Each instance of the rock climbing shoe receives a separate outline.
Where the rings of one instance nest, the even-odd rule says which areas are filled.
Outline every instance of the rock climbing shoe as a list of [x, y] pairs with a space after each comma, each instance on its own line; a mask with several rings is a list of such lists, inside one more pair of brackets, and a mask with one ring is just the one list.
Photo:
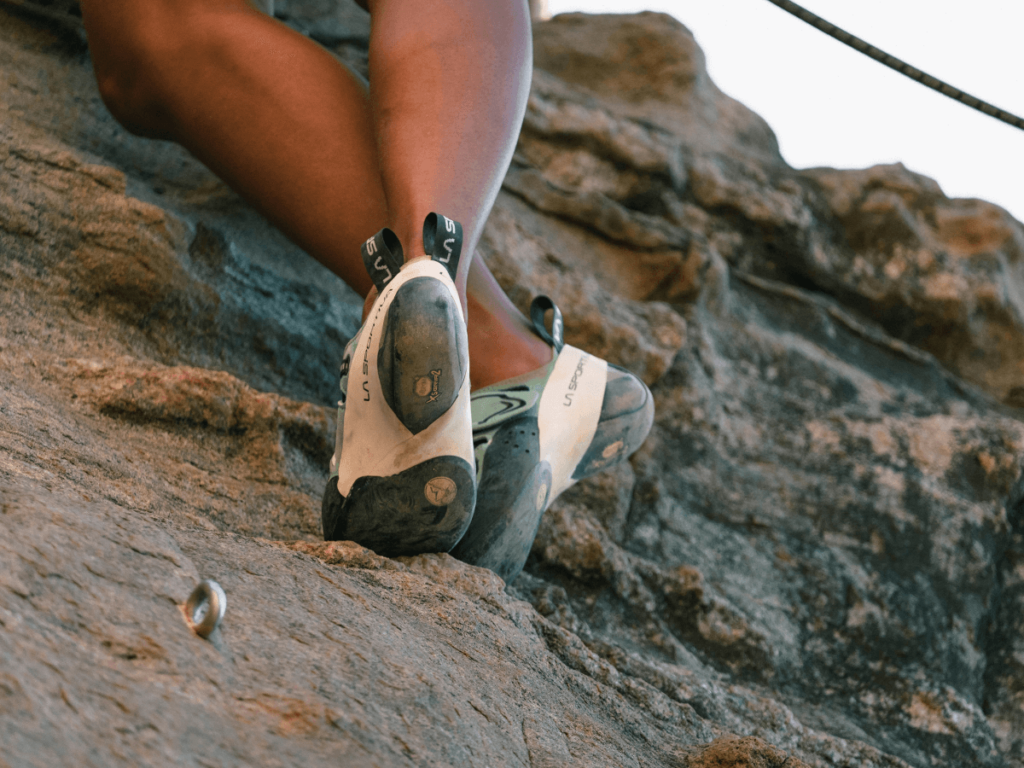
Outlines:
[[[541, 295], [531, 305], [531, 319], [537, 334], [551, 345], [555, 354], [551, 363], [531, 373], [478, 390], [472, 396], [473, 431], [477, 477], [477, 507], [470, 528], [450, 554], [465, 562], [490, 569], [509, 582], [520, 572], [528, 556], [544, 511], [559, 494], [581, 479], [623, 461], [644, 442], [653, 422], [654, 408], [652, 394], [639, 377], [562, 342], [562, 314], [550, 299]], [[552, 311], [552, 328], [549, 333], [544, 320], [547, 312]]]
[[432, 212], [424, 224], [425, 257], [405, 263], [398, 237], [386, 228], [362, 245], [363, 261], [379, 293], [362, 327], [346, 348], [343, 360], [336, 445], [322, 505], [323, 536], [328, 540], [352, 540], [386, 557], [449, 551], [463, 535], [473, 515], [476, 492], [470, 402], [469, 362], [465, 320], [454, 282], [462, 245], [462, 226], [457, 222]]

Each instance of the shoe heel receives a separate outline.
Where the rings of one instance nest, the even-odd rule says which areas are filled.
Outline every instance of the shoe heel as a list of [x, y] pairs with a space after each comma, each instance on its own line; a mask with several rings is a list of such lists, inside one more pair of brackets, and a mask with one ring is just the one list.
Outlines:
[[456, 456], [438, 456], [389, 477], [361, 477], [354, 482], [347, 497], [338, 492], [337, 477], [328, 481], [322, 504], [322, 520], [325, 540], [353, 540], [383, 556], [391, 557], [429, 552], [449, 552], [462, 537], [472, 520], [476, 496], [474, 470], [468, 462]]
[[456, 299], [447, 285], [439, 279], [431, 277], [419, 277], [408, 281], [399, 288], [388, 311], [377, 361], [379, 380], [385, 401], [404, 426], [415, 435], [427, 428], [454, 404], [468, 372], [468, 346], [465, 329]]

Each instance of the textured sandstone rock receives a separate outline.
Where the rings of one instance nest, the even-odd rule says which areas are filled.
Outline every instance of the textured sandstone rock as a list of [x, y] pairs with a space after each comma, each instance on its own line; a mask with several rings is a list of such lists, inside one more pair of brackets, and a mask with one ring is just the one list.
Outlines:
[[698, 755], [690, 758], [687, 764], [689, 768], [784, 768], [788, 766], [795, 768], [802, 768], [805, 764], [798, 760], [793, 760], [783, 752], [755, 737], [748, 737], [743, 739], [731, 738], [718, 739], [702, 750]]
[[[389, 560], [353, 543], [320, 541], [319, 504], [331, 442], [337, 356], [358, 321], [360, 302], [178, 148], [126, 136], [100, 106], [72, 14], [10, 15], [0, 6], [0, 517], [0, 765], [225, 765], [836, 766], [1024, 765], [1024, 477], [1019, 365], [1020, 224], [983, 202], [947, 200], [933, 183], [898, 166], [857, 171], [787, 169], [764, 122], [713, 87], [689, 31], [664, 16], [562, 17], [536, 27], [538, 65], [522, 139], [479, 250], [519, 307], [544, 291], [564, 308], [567, 340], [636, 371], [652, 384], [659, 410], [652, 437], [631, 463], [571, 488], [545, 516], [525, 572], [511, 585], [441, 554]], [[357, 67], [366, 67], [366, 14], [327, 0], [277, 0], [274, 12]], [[189, 633], [179, 608], [197, 579], [211, 576], [228, 591], [228, 617], [209, 643]]]
[[[0, 720], [5, 762], [15, 765], [203, 765], [289, 765], [522, 764], [561, 755], [589, 765], [638, 765], [635, 756], [667, 763], [676, 747], [711, 735], [690, 711], [672, 720], [652, 715], [643, 701], [626, 696], [564, 666], [547, 648], [531, 608], [506, 597], [496, 576], [480, 578], [450, 558], [418, 568], [372, 570], [354, 564], [334, 565], [241, 536], [165, 527], [113, 505], [18, 489], [16, 482], [0, 495], [2, 586], [0, 602], [3, 716]], [[229, 595], [226, 618], [209, 643], [190, 633], [179, 608], [199, 575], [216, 577]], [[465, 582], [490, 584], [488, 589], [467, 590]]]
[[[888, 333], [933, 353], [954, 372], [1014, 406], [1023, 403], [1024, 327], [1024, 269], [1021, 265], [1024, 229], [1003, 210], [982, 201], [948, 200], [934, 182], [896, 165], [856, 172], [820, 169], [794, 174], [780, 163], [769, 132], [758, 133], [759, 120], [718, 92], [703, 71], [702, 56], [685, 27], [644, 14], [627, 20], [617, 16], [596, 20], [567, 14], [537, 29], [537, 62], [546, 71], [537, 75], [519, 156], [531, 167], [514, 167], [506, 186], [540, 210], [586, 226], [638, 250], [682, 248], [702, 234], [736, 267], [765, 276], [809, 281], [881, 323]], [[687, 216], [689, 197], [704, 213]]]
[[707, 74], [703, 54], [690, 32], [680, 23], [663, 14], [643, 13], [629, 16], [617, 15], [590, 17], [584, 14], [563, 14], [535, 28], [535, 60], [538, 67], [610, 106], [620, 115], [654, 124], [683, 140], [695, 152], [732, 152], [752, 155], [767, 163], [781, 163], [775, 136], [760, 117], [719, 91]]
[[[335, 359], [359, 321], [357, 310], [317, 288], [279, 277], [249, 260], [219, 232], [200, 222], [192, 226], [176, 214], [127, 195], [125, 174], [110, 167], [82, 162], [64, 145], [35, 131], [15, 117], [0, 126], [0, 161], [5, 171], [5, 185], [0, 200], [0, 230], [6, 238], [28, 239], [22, 264], [42, 270], [36, 281], [39, 290], [76, 300], [87, 310], [94, 308], [114, 315], [148, 341], [153, 353], [166, 361], [181, 359], [180, 347], [189, 347], [193, 360], [223, 366], [258, 382], [330, 404], [336, 391]], [[313, 354], [292, 351], [298, 344], [321, 349]], [[231, 349], [230, 344], [244, 339], [248, 350]], [[314, 331], [327, 319], [325, 332]], [[225, 345], [226, 335], [236, 337]]]
[[898, 166], [878, 166], [862, 172], [819, 170], [804, 172], [821, 185], [830, 207], [843, 226], [849, 250], [828, 268], [833, 289], [846, 293], [895, 336], [932, 352], [950, 369], [1002, 399], [1014, 402], [1014, 392], [1024, 381], [1024, 227], [999, 207], [979, 200], [948, 200], [934, 182]]

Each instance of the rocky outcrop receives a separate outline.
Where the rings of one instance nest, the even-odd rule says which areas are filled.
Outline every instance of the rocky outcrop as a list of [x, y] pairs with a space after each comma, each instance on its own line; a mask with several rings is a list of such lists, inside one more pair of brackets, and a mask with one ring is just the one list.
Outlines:
[[934, 182], [898, 166], [872, 168], [859, 173], [817, 169], [804, 174], [819, 184], [831, 210], [844, 230], [847, 247], [828, 265], [817, 281], [876, 319], [891, 334], [931, 352], [951, 370], [1018, 408], [1024, 406], [1024, 239], [1020, 224], [999, 207], [979, 200], [948, 200]]
[[[1024, 586], [1024, 447], [1021, 225], [994, 205], [946, 198], [934, 183], [899, 166], [853, 171], [788, 169], [763, 121], [713, 87], [690, 32], [666, 16], [560, 17], [536, 27], [537, 69], [522, 138], [479, 252], [521, 307], [542, 290], [564, 307], [567, 340], [638, 372], [654, 389], [658, 417], [650, 439], [629, 464], [572, 488], [547, 513], [525, 571], [512, 585], [442, 554], [391, 560], [349, 542], [321, 542], [318, 504], [332, 439], [336, 363], [361, 310], [355, 295], [285, 240], [181, 149], [128, 136], [102, 110], [69, 6], [0, 5], [0, 737], [0, 765], [345, 765], [1024, 766]], [[277, 1], [275, 11], [358, 67], [365, 64], [366, 16], [331, 2]], [[189, 632], [180, 608], [199, 577], [217, 578], [228, 595], [227, 618], [208, 642]]]

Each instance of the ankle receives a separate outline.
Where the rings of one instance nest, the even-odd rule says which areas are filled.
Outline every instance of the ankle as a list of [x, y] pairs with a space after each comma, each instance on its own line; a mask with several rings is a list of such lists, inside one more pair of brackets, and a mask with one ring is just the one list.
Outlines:
[[475, 390], [535, 371], [551, 362], [553, 355], [553, 349], [535, 334], [525, 322], [506, 323], [491, 315], [483, 317], [471, 298], [470, 303], [469, 345], [471, 389]]
[[470, 353], [471, 364], [470, 371], [471, 390], [475, 391], [491, 385], [536, 371], [551, 362], [553, 355], [553, 349], [537, 338], [538, 345], [515, 343], [506, 343], [497, 345], [498, 357]]

